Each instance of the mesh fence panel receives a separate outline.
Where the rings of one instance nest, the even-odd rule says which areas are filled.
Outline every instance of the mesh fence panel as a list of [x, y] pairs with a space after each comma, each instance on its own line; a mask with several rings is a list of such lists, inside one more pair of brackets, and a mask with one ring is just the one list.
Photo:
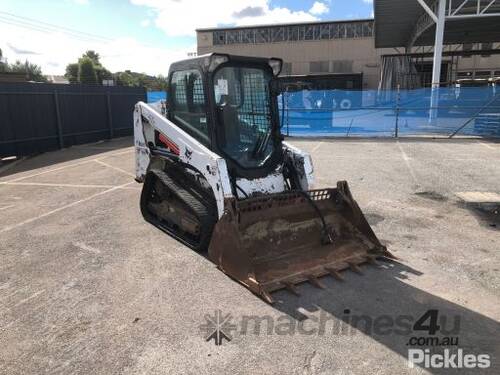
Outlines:
[[426, 135], [446, 136], [455, 135], [500, 137], [500, 87], [490, 86], [488, 87], [462, 87], [433, 89], [427, 88], [412, 90], [388, 90], [384, 91], [370, 90], [361, 91], [335, 90], [302, 91], [285, 93], [279, 99], [282, 130], [283, 134], [301, 136], [380, 136], [384, 137]]

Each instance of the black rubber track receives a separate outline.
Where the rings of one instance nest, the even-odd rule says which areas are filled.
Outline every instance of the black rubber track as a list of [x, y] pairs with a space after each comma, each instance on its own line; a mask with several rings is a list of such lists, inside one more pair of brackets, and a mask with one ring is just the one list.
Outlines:
[[[207, 251], [214, 226], [216, 222], [216, 215], [212, 204], [202, 200], [201, 195], [192, 193], [189, 189], [176, 181], [164, 171], [153, 169], [148, 172], [142, 189], [140, 206], [142, 214], [146, 220], [192, 249], [198, 252]], [[157, 180], [161, 182], [164, 188], [168, 190], [175, 198], [189, 208], [199, 221], [200, 225], [200, 235], [198, 241], [196, 241], [173, 228], [149, 211], [148, 206], [148, 202], [151, 198], [154, 185]]]

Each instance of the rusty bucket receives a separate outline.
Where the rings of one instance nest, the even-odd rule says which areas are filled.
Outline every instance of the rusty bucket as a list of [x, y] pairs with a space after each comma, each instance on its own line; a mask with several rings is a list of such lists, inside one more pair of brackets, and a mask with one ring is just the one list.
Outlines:
[[307, 281], [318, 287], [324, 287], [319, 278], [328, 274], [338, 279], [343, 279], [339, 271], [349, 268], [356, 272], [360, 272], [359, 265], [366, 262], [374, 263], [377, 257], [392, 257], [389, 251], [380, 243], [357, 204], [352, 197], [347, 182], [339, 181], [336, 188], [306, 191], [294, 191], [257, 197], [238, 201], [233, 199], [226, 202], [227, 209], [215, 227], [209, 247], [209, 258], [224, 272], [241, 283], [268, 302], [273, 303], [271, 292], [284, 288], [298, 295], [296, 284]]

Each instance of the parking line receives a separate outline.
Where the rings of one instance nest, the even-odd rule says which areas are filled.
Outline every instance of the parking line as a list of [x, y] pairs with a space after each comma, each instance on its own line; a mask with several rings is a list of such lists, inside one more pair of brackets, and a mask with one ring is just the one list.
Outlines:
[[[0, 185], [24, 186], [39, 186], [58, 187], [62, 187], [85, 188], [105, 188], [110, 189], [108, 188], [118, 187], [114, 185], [90, 185], [68, 184], [47, 183], [29, 182], [0, 182]], [[0, 208], [0, 210], [2, 209], [4, 208]]]
[[[19, 306], [37, 297], [41, 294], [45, 293], [45, 289], [43, 289], [36, 292], [30, 296], [22, 300], [11, 307], [7, 307], [2, 310], [0, 310], [0, 314], [4, 314], [6, 312], [10, 310], [11, 312], [12, 308], [14, 308]], [[2, 331], [6, 330], [11, 325], [15, 322], [19, 320], [19, 317], [9, 323], [7, 326], [1, 327]]]
[[8, 165], [2, 166], [1, 165], [2, 163], [0, 162], [0, 173], [3, 173], [11, 169], [17, 165], [27, 159], [25, 158], [27, 157], [23, 157], [21, 158], [16, 160], [7, 164]]
[[[135, 152], [135, 148], [130, 149], [132, 150], [128, 150], [115, 153], [108, 155], [104, 155], [102, 158], [108, 157], [118, 156], [124, 154], [128, 153]], [[97, 158], [97, 159], [101, 159], [101, 158]], [[129, 146], [132, 147], [134, 146]], [[94, 160], [96, 160], [95, 158]]]
[[[32, 174], [27, 176], [24, 176], [10, 180], [4, 182], [15, 182], [33, 177], [34, 177], [48, 173], [59, 171], [68, 168], [85, 164], [93, 162], [102, 158], [95, 158], [93, 159], [85, 160], [83, 161], [55, 168]], [[116, 156], [128, 153], [134, 152], [134, 149], [130, 150], [129, 150], [112, 154], [111, 155], [101, 156], [103, 157], [107, 157]]]
[[[141, 188], [125, 186], [123, 187], [119, 185], [95, 185], [73, 184], [67, 184], [49, 183], [27, 182], [0, 182], [0, 185], [13, 186], [30, 186], [53, 187], [58, 187], [81, 188], [106, 188], [104, 189], [114, 188], [132, 190], [141, 190]], [[9, 208], [14, 207], [14, 205], [10, 205], [8, 206], [0, 207], [0, 211]]]
[[24, 286], [7, 295], [1, 297], [0, 300], [1, 301], [7, 300], [9, 298], [28, 288], [27, 286]]
[[23, 221], [19, 223], [9, 226], [0, 229], [0, 233], [3, 233], [19, 227], [33, 222], [37, 220], [48, 216], [66, 209], [88, 201], [94, 198], [108, 193], [117, 190], [126, 186], [133, 183], [133, 181], [122, 185], [116, 186], [112, 188], [96, 193], [90, 196], [74, 202], [58, 208], [45, 213]]
[[480, 142], [478, 141], [479, 144], [490, 149], [494, 149], [492, 150], [498, 149], [486, 143], [482, 142]]
[[100, 254], [101, 252], [99, 249], [92, 247], [82, 242], [74, 242], [73, 245], [83, 250], [96, 254]]
[[320, 142], [314, 147], [313, 148], [311, 151], [311, 154], [318, 150], [319, 148], [323, 143], [324, 142]]
[[41, 290], [36, 292], [30, 296], [22, 300], [13, 306], [16, 307], [20, 305], [25, 303], [30, 300], [37, 297], [39, 295], [45, 292], [45, 290]]
[[16, 182], [25, 179], [29, 178], [34, 177], [48, 173], [57, 171], [71, 167], [76, 166], [77, 166], [92, 162], [94, 160], [87, 160], [85, 161], [84, 161], [67, 165], [36, 173], [26, 176], [21, 177], [6, 181], [7, 182]]
[[135, 175], [129, 172], [117, 167], [111, 165], [100, 160], [97, 160], [96, 158], [95, 162], [104, 166], [115, 170], [126, 174], [134, 178], [136, 177]]
[[398, 140], [396, 143], [401, 153], [402, 157], [416, 185], [417, 183], [418, 185], [418, 181], [415, 173], [410, 163], [409, 162], [410, 159], [403, 149]]

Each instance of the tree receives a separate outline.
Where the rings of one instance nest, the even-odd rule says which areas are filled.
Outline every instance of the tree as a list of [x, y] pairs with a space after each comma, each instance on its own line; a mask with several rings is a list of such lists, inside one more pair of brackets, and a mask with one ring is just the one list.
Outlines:
[[65, 77], [68, 79], [69, 83], [73, 84], [78, 83], [78, 79], [79, 65], [78, 63], [72, 63], [67, 65], [66, 70]]
[[0, 72], [5, 72], [6, 70], [6, 65], [3, 61], [3, 54], [1, 48], [0, 49]]
[[92, 60], [96, 74], [97, 78], [97, 82], [101, 84], [103, 80], [113, 79], [111, 72], [108, 70], [103, 66], [102, 65], [100, 61], [100, 55], [96, 52], [92, 50], [88, 50], [82, 55], [82, 59], [83, 58], [87, 57]]
[[7, 71], [12, 72], [21, 73], [25, 73], [28, 81], [41, 82], [47, 82], [47, 78], [43, 74], [40, 66], [35, 64], [31, 63], [27, 60], [23, 63], [18, 60], [14, 63], [16, 64], [7, 65]]
[[166, 91], [167, 85], [167, 78], [161, 75], [156, 77], [141, 73], [133, 72], [129, 70], [122, 72], [112, 73], [101, 64], [100, 59], [100, 55], [96, 52], [92, 50], [88, 50], [79, 58], [77, 63], [67, 64], [65, 77], [72, 83], [102, 84], [103, 80], [114, 80], [116, 84], [121, 86], [144, 87], [149, 90], [162, 90]]
[[127, 70], [123, 72], [118, 72], [113, 75], [117, 84], [121, 86], [144, 87], [149, 90], [156, 91], [162, 90], [166, 92], [167, 86], [167, 78], [161, 75], [157, 76], [152, 76], [141, 73], [134, 72]]
[[47, 78], [43, 73], [41, 67], [26, 60], [25, 65], [26, 71], [28, 78], [28, 80], [38, 82], [47, 82]]
[[102, 84], [103, 79], [104, 80], [108, 80], [113, 78], [112, 73], [101, 65], [94, 65], [96, 72], [98, 82]]
[[95, 67], [92, 59], [86, 56], [79, 59], [78, 82], [85, 84], [97, 84], [97, 77]]
[[98, 53], [92, 50], [88, 50], [80, 57], [77, 63], [72, 63], [67, 65], [66, 70], [65, 77], [72, 83], [102, 84], [103, 80], [113, 79], [112, 73], [100, 64], [100, 57]]
[[168, 85], [168, 78], [160, 74], [156, 78], [156, 83], [157, 87], [155, 89], [159, 91], [167, 91]]
[[124, 86], [135, 86], [136, 82], [134, 78], [130, 73], [130, 71], [124, 71], [126, 72], [121, 72], [115, 73], [114, 77], [115, 77], [117, 84], [117, 85]]
[[102, 66], [100, 62], [100, 57], [98, 53], [92, 50], [88, 50], [82, 55], [82, 59], [83, 57], [87, 57], [90, 58], [93, 62], [95, 67], [96, 66]]

